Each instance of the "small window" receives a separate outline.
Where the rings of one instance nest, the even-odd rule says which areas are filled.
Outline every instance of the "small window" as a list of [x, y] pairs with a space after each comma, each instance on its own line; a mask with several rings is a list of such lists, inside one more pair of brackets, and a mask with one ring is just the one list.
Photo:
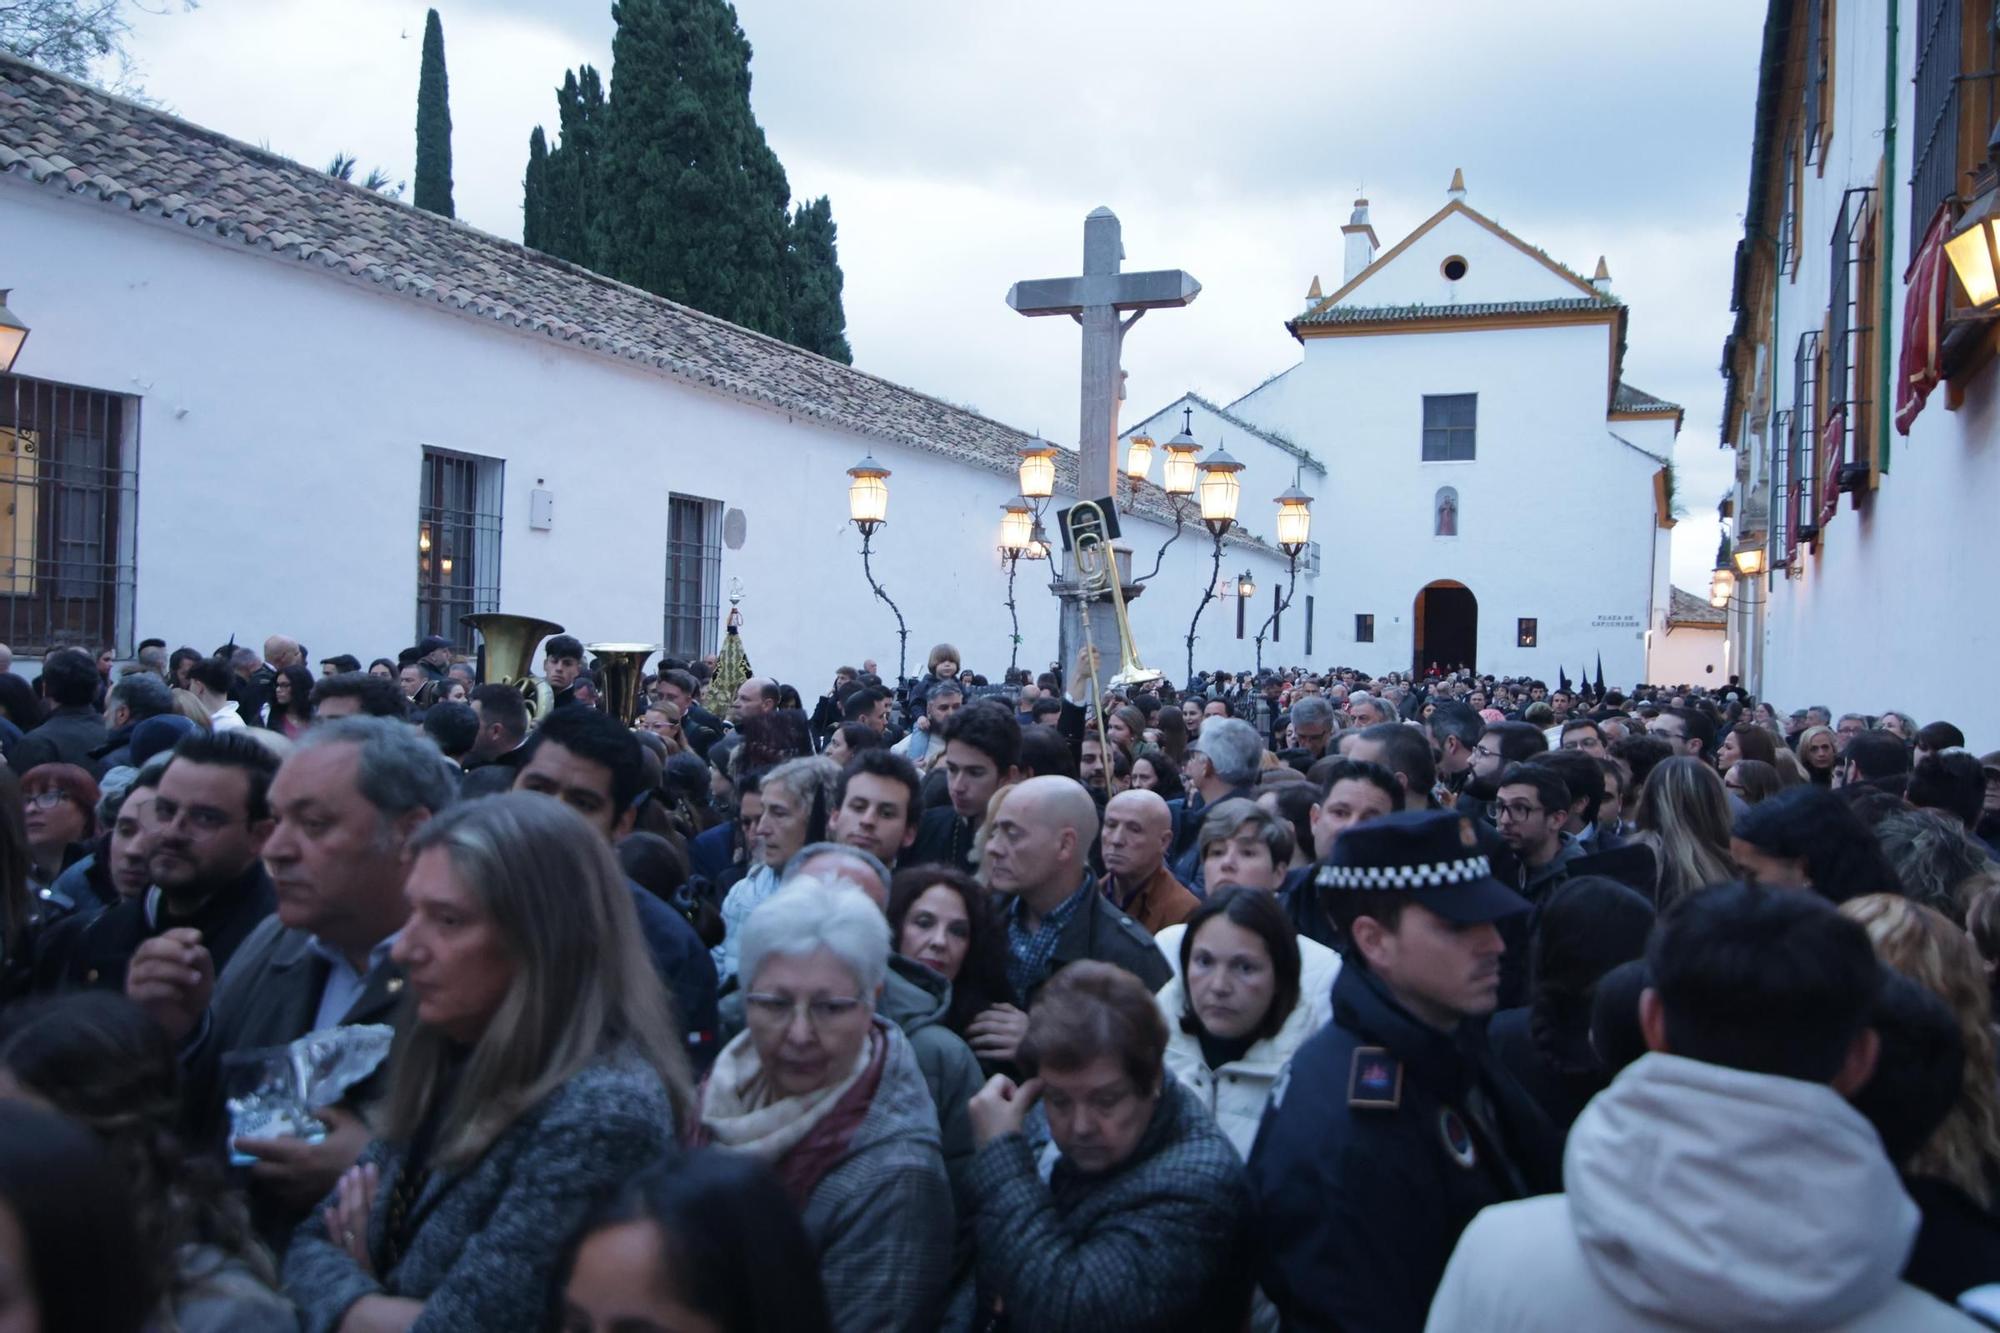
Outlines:
[[498, 611], [500, 599], [503, 462], [429, 447], [423, 450], [419, 503], [417, 636], [437, 635], [450, 640], [461, 649], [471, 648], [471, 631], [459, 623], [462, 615]]
[[1464, 278], [1468, 269], [1467, 261], [1461, 256], [1453, 255], [1443, 261], [1440, 267], [1441, 274], [1449, 281], [1456, 282]]
[[1423, 402], [1422, 461], [1472, 461], [1476, 455], [1476, 394], [1454, 394], [1450, 395], [1424, 395]]
[[716, 651], [716, 633], [720, 618], [720, 589], [722, 501], [674, 493], [669, 495], [664, 655], [691, 660]]
[[1355, 614], [1355, 642], [1360, 643], [1372, 643], [1374, 639], [1374, 616], [1370, 614]]
[[1313, 650], [1315, 600], [1313, 595], [1308, 594], [1305, 600], [1305, 636], [1304, 651], [1307, 658], [1311, 657]]
[[1442, 537], [1457, 537], [1459, 529], [1458, 495], [1454, 487], [1443, 487], [1437, 491], [1434, 500], [1434, 535]]
[[1533, 648], [1537, 646], [1537, 618], [1520, 618], [1517, 622], [1517, 646], [1523, 648]]

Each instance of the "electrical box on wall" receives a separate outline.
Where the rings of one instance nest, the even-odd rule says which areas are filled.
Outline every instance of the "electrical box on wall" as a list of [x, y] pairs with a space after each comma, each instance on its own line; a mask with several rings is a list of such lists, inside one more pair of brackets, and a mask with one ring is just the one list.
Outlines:
[[531, 489], [529, 523], [530, 530], [546, 531], [553, 528], [553, 493], [549, 489]]

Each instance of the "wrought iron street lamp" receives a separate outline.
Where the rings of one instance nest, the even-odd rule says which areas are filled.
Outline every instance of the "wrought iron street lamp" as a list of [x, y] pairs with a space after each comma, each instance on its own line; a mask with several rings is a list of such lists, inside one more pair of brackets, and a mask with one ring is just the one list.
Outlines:
[[1041, 504], [1053, 496], [1056, 472], [1055, 459], [1059, 447], [1044, 440], [1033, 438], [1019, 446], [1018, 480], [1021, 495], [1037, 503], [1035, 508], [1039, 514]]
[[1188, 680], [1194, 676], [1194, 649], [1199, 621], [1208, 603], [1216, 597], [1224, 539], [1235, 524], [1240, 488], [1239, 474], [1245, 465], [1234, 459], [1219, 443], [1214, 451], [1198, 465], [1199, 476], [1198, 487], [1201, 519], [1213, 537], [1213, 559], [1212, 570], [1194, 614], [1186, 640]]
[[1256, 668], [1261, 672], [1263, 645], [1267, 634], [1291, 603], [1295, 589], [1298, 557], [1310, 543], [1312, 498], [1300, 489], [1295, 478], [1295, 484], [1275, 499], [1278, 506], [1277, 524], [1278, 541], [1288, 560], [1286, 592], [1256, 636]]
[[1035, 518], [1033, 505], [1024, 497], [1018, 497], [1002, 505], [1003, 517], [998, 550], [1007, 573], [1007, 604], [1012, 628], [1010, 643], [1010, 673], [1016, 668], [1021, 639], [1015, 593], [1017, 566], [1020, 560], [1042, 558], [1047, 548], [1036, 541], [1039, 525]]
[[1766, 551], [1761, 542], [1747, 539], [1738, 543], [1733, 556], [1735, 567], [1739, 574], [1745, 577], [1755, 577], [1763, 573], [1766, 565]]
[[10, 373], [29, 334], [29, 328], [8, 307], [7, 299], [11, 294], [11, 289], [0, 289], [0, 373]]
[[2000, 123], [1996, 123], [1988, 142], [1988, 161], [1976, 171], [1970, 184], [1971, 201], [1945, 245], [1946, 255], [1975, 312], [1986, 316], [2000, 310], [2000, 188]]
[[1200, 446], [1191, 433], [1191, 407], [1185, 407], [1183, 429], [1163, 445], [1164, 454], [1162, 484], [1175, 520], [1173, 532], [1159, 549], [1153, 569], [1146, 575], [1132, 581], [1141, 586], [1158, 574], [1163, 565], [1165, 553], [1182, 533], [1188, 513], [1189, 499], [1195, 492]]
[[899, 638], [898, 684], [906, 678], [908, 631], [900, 610], [872, 574], [871, 554], [872, 536], [886, 521], [888, 494], [887, 479], [892, 473], [868, 455], [846, 472], [851, 479], [848, 491], [850, 519], [863, 535], [864, 574], [875, 596], [889, 606], [897, 621]]

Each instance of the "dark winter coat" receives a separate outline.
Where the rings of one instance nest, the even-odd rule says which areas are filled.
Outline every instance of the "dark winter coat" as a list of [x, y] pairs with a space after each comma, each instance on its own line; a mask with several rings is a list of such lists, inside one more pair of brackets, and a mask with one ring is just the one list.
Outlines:
[[1475, 1024], [1448, 1035], [1412, 1017], [1365, 967], [1343, 966], [1333, 988], [1334, 1019], [1300, 1049], [1276, 1087], [1249, 1162], [1260, 1283], [1290, 1329], [1382, 1333], [1419, 1330], [1459, 1234], [1482, 1207], [1559, 1187], [1558, 1145], [1548, 1121], [1492, 1059]]
[[1127, 1330], [1236, 1330], [1245, 1318], [1252, 1279], [1249, 1246], [1250, 1199], [1240, 1160], [1223, 1133], [1193, 1095], [1168, 1075], [1151, 1120], [1131, 1158], [1108, 1171], [1087, 1176], [1060, 1158], [1045, 1185], [1025, 1135], [1007, 1134], [985, 1145], [974, 1162], [982, 1291], [999, 1299], [1004, 1313], [997, 1327], [1020, 1333], [1122, 1333]]
[[[365, 1272], [327, 1232], [323, 1214], [331, 1196], [298, 1227], [284, 1260], [284, 1286], [300, 1309], [304, 1333], [333, 1333], [356, 1300], [378, 1294], [422, 1300], [426, 1308], [416, 1327], [430, 1333], [474, 1333], [543, 1327], [562, 1246], [594, 1202], [672, 1149], [676, 1129], [666, 1093], [654, 1071], [631, 1055], [601, 1056], [519, 1118], [474, 1163], [460, 1170], [435, 1169], [412, 1207], [410, 1238], [400, 1260], [377, 1277]], [[408, 1147], [376, 1140], [360, 1161], [380, 1167], [380, 1181], [367, 1228], [367, 1243], [379, 1269], [385, 1256], [387, 1215]]]

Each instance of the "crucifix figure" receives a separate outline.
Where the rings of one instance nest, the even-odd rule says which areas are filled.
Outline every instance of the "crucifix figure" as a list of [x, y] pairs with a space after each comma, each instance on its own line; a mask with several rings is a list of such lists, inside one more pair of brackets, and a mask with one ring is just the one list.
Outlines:
[[1095, 499], [1115, 494], [1118, 404], [1123, 395], [1120, 353], [1124, 334], [1147, 309], [1187, 306], [1200, 291], [1200, 284], [1184, 270], [1166, 270], [1120, 273], [1124, 256], [1119, 220], [1108, 208], [1099, 207], [1086, 217], [1083, 272], [1081, 276], [1016, 282], [1007, 295], [1008, 305], [1026, 316], [1070, 315], [1083, 327], [1082, 342], [1078, 498]]

